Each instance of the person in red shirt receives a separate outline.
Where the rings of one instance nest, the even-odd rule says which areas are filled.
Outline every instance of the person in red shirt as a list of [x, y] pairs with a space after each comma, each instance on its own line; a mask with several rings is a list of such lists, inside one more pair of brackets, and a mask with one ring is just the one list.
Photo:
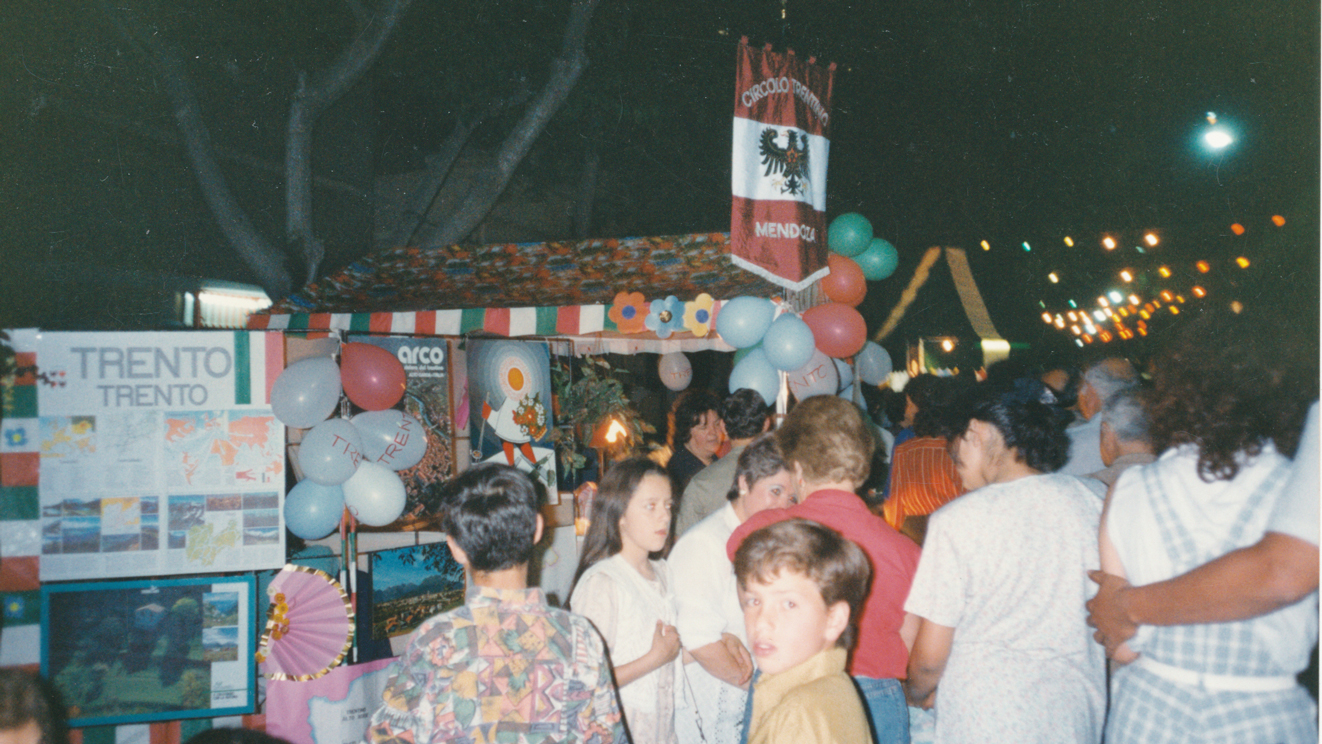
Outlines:
[[791, 467], [800, 502], [787, 509], [767, 509], [752, 516], [737, 528], [726, 545], [731, 561], [743, 540], [751, 533], [767, 525], [790, 518], [805, 518], [830, 527], [862, 548], [873, 567], [871, 587], [859, 619], [859, 634], [848, 668], [862, 692], [871, 718], [875, 743], [909, 742], [908, 711], [900, 681], [905, 677], [909, 652], [919, 621], [902, 610], [921, 553], [917, 545], [870, 512], [856, 491], [867, 479], [876, 440], [856, 406], [834, 396], [816, 396], [798, 403], [775, 434], [786, 461]]

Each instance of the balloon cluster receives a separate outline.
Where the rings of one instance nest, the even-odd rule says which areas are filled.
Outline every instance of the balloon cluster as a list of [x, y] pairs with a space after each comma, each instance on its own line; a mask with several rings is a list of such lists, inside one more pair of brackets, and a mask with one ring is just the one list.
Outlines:
[[828, 229], [829, 272], [820, 285], [829, 302], [808, 309], [800, 316], [790, 313], [777, 314], [777, 306], [768, 299], [742, 296], [725, 303], [716, 319], [716, 330], [724, 341], [739, 350], [730, 378], [730, 391], [748, 387], [759, 392], [769, 406], [775, 402], [779, 388], [779, 372], [787, 372], [790, 390], [799, 400], [815, 395], [847, 393], [854, 377], [849, 365], [838, 360], [854, 356], [859, 378], [868, 384], [880, 384], [890, 373], [892, 362], [884, 348], [867, 340], [866, 322], [856, 308], [866, 296], [866, 280], [881, 280], [893, 274], [899, 260], [893, 244], [874, 236], [871, 224], [861, 215], [851, 212], [835, 218]]
[[[287, 495], [284, 512], [287, 529], [302, 539], [321, 539], [335, 530], [346, 507], [358, 521], [371, 526], [384, 526], [398, 519], [405, 506], [405, 487], [396, 472], [412, 467], [423, 459], [428, 445], [425, 432], [419, 420], [393, 407], [404, 397], [405, 373], [401, 362], [386, 350], [368, 343], [344, 343], [339, 366], [329, 357], [305, 359], [288, 366], [275, 381], [270, 397], [275, 417], [291, 428], [310, 429], [299, 446], [299, 462], [305, 476]], [[351, 419], [329, 418], [339, 406], [341, 393], [364, 411]]]

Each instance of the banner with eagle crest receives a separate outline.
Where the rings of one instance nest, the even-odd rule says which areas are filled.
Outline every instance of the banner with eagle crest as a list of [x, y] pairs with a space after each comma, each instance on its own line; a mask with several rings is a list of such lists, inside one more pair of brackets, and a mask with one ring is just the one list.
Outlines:
[[830, 107], [835, 65], [824, 67], [797, 59], [792, 50], [785, 54], [749, 47], [746, 37], [739, 43], [733, 130], [731, 253], [734, 263], [790, 290], [801, 291], [828, 273], [825, 208]]

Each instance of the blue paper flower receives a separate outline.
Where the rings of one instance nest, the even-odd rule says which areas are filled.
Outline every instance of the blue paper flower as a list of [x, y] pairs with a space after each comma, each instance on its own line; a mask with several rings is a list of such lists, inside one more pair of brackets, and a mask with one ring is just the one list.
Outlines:
[[650, 303], [650, 311], [644, 321], [646, 328], [653, 331], [658, 338], [664, 339], [669, 337], [673, 333], [684, 329], [685, 304], [672, 295], [662, 300], [655, 300]]
[[24, 446], [28, 441], [25, 428], [6, 429], [4, 431], [4, 438], [6, 443], [11, 446]]

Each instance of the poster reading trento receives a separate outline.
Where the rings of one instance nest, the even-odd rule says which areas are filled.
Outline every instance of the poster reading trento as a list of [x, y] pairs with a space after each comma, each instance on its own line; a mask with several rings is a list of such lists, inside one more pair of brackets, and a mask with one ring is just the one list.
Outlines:
[[284, 487], [283, 428], [267, 406], [264, 334], [244, 332], [104, 333], [38, 333], [34, 338], [38, 376], [35, 418], [6, 422], [30, 430], [38, 452], [41, 541], [40, 577], [42, 581], [248, 570], [277, 567], [285, 560], [282, 509]]

